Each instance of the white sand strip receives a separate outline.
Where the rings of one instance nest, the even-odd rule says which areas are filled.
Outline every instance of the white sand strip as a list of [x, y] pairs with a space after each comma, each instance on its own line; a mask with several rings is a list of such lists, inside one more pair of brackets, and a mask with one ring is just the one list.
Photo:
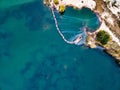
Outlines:
[[94, 9], [96, 6], [96, 2], [92, 0], [60, 0], [60, 2], [64, 3], [64, 4], [69, 6], [70, 5], [74, 6], [78, 8], [87, 7], [91, 9]]

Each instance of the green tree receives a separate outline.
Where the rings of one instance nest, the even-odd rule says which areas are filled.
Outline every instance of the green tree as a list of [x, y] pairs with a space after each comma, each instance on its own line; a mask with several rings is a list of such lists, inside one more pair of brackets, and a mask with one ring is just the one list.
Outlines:
[[53, 0], [54, 4], [59, 4], [59, 1], [57, 0]]
[[66, 6], [64, 5], [60, 5], [59, 7], [59, 11], [61, 14], [65, 12]]
[[104, 45], [107, 44], [107, 43], [110, 39], [110, 35], [106, 32], [103, 30], [102, 30], [98, 32], [97, 35], [97, 41], [98, 41], [102, 44]]

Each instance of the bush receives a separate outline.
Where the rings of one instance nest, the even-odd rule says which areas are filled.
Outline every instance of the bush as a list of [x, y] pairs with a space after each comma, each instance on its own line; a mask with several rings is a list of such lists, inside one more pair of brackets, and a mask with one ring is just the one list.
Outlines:
[[60, 5], [59, 7], [59, 11], [60, 13], [64, 13], [65, 12], [66, 6], [64, 5]]
[[48, 7], [50, 5], [50, 1], [49, 0], [45, 0], [45, 3]]
[[102, 30], [98, 32], [97, 35], [97, 41], [98, 41], [102, 44], [104, 45], [107, 44], [107, 43], [110, 39], [110, 35], [106, 32]]
[[53, 0], [54, 4], [59, 4], [59, 1], [57, 0]]

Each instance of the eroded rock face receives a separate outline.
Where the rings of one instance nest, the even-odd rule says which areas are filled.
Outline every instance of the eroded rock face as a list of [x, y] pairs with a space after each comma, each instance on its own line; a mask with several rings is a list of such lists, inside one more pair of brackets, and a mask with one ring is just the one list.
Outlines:
[[[106, 24], [115, 35], [120, 39], [120, 14], [119, 16], [120, 12], [119, 8], [120, 10], [120, 4], [119, 6], [120, 2], [119, 4], [120, 1], [116, 0], [95, 0], [97, 5], [95, 9], [95, 11], [99, 13], [101, 15], [105, 13], [106, 13], [108, 14], [104, 17], [101, 18], [105, 21]], [[115, 11], [117, 12], [114, 12]]]
[[[95, 0], [96, 2], [96, 8], [93, 10], [98, 13], [102, 20], [103, 21], [104, 21], [106, 25], [119, 40], [120, 42], [120, 10], [117, 9], [120, 9], [120, 1], [116, 0]], [[118, 60], [116, 60], [119, 65], [120, 63], [120, 47], [117, 42], [116, 42], [112, 40], [110, 41], [109, 42], [109, 43], [104, 46], [103, 46], [106, 50], [106, 52], [110, 54], [112, 56], [116, 58]], [[114, 11], [113, 9], [114, 7]], [[117, 12], [114, 12], [115, 11]]]
[[120, 0], [102, 0], [107, 4], [107, 8], [116, 16], [118, 16], [116, 17], [120, 19]]
[[[120, 9], [119, 11], [120, 7], [120, 1], [118, 0], [95, 0], [96, 2], [96, 8], [93, 10], [98, 13], [99, 13], [99, 14], [104, 22], [105, 22], [106, 26], [110, 27], [109, 28], [112, 32], [119, 40], [120, 42]], [[104, 46], [102, 46], [106, 48], [106, 52], [108, 53], [117, 59], [117, 63], [120, 64], [120, 45], [119, 47], [118, 43], [115, 42], [111, 40], [112, 41], [108, 41], [110, 42]]]

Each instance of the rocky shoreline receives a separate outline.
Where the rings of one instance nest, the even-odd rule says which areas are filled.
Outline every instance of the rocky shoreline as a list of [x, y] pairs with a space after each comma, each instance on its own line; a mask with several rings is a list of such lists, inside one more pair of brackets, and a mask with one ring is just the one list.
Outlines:
[[[86, 1], [83, 5], [82, 2], [83, 4], [82, 0], [81, 0], [80, 5], [82, 6], [79, 6], [78, 2], [76, 5], [75, 2], [73, 3], [72, 4], [72, 0], [71, 1], [71, 2], [67, 2], [67, 0], [58, 0], [59, 2], [59, 4], [56, 4], [54, 8], [57, 8], [55, 9], [59, 10], [59, 5], [72, 6], [74, 8], [80, 8], [85, 7], [89, 8], [96, 13], [97, 13], [97, 14], [100, 19], [102, 23], [102, 24], [99, 29], [95, 32], [91, 33], [88, 33], [88, 37], [86, 43], [86, 45], [92, 48], [96, 48], [97, 45], [99, 45], [105, 48], [105, 52], [106, 52], [116, 59], [116, 61], [118, 64], [119, 66], [120, 64], [120, 20], [118, 16], [114, 14], [113, 13], [109, 8], [108, 5], [110, 2], [108, 2], [104, 0], [105, 1], [101, 0], [94, 0], [94, 1], [92, 0], [91, 1], [92, 3], [88, 3], [90, 4], [88, 7], [86, 2], [91, 0], [88, 0], [86, 0]], [[110, 34], [110, 39], [108, 43], [104, 45], [103, 45], [99, 42], [97, 41], [96, 37], [96, 33], [101, 30], [104, 30]], [[44, 4], [48, 4], [46, 5], [51, 7], [52, 4], [53, 6], [53, 0], [44, 0]], [[94, 4], [95, 1], [96, 4]]]
[[[95, 47], [100, 46], [104, 48], [104, 51], [116, 59], [116, 61], [120, 66], [120, 46], [114, 41], [112, 39], [110, 40], [109, 41], [106, 45], [102, 45], [101, 43], [96, 40], [96, 38], [93, 38], [93, 35], [95, 34], [88, 34], [88, 39], [87, 37], [86, 45], [90, 47], [91, 48], [97, 48]], [[91, 42], [93, 43], [90, 43]]]
[[[104, 1], [102, 0], [95, 0], [98, 5], [96, 7], [95, 12], [97, 12], [101, 15], [105, 12], [109, 14], [111, 16], [105, 16], [107, 17], [101, 18], [103, 19], [105, 23], [116, 37], [120, 40], [120, 21], [119, 17], [116, 17], [118, 16], [114, 14], [109, 10], [108, 6], [108, 2], [105, 2], [105, 0]], [[118, 64], [119, 66], [120, 64], [120, 45], [118, 43], [111, 39], [107, 44], [103, 46], [104, 45], [102, 45], [105, 49], [106, 52], [116, 59], [116, 61]], [[113, 21], [113, 23], [106, 19], [109, 18], [110, 17], [111, 17], [111, 18]], [[119, 40], [118, 42], [120, 43]], [[98, 42], [97, 44], [99, 45]]]

